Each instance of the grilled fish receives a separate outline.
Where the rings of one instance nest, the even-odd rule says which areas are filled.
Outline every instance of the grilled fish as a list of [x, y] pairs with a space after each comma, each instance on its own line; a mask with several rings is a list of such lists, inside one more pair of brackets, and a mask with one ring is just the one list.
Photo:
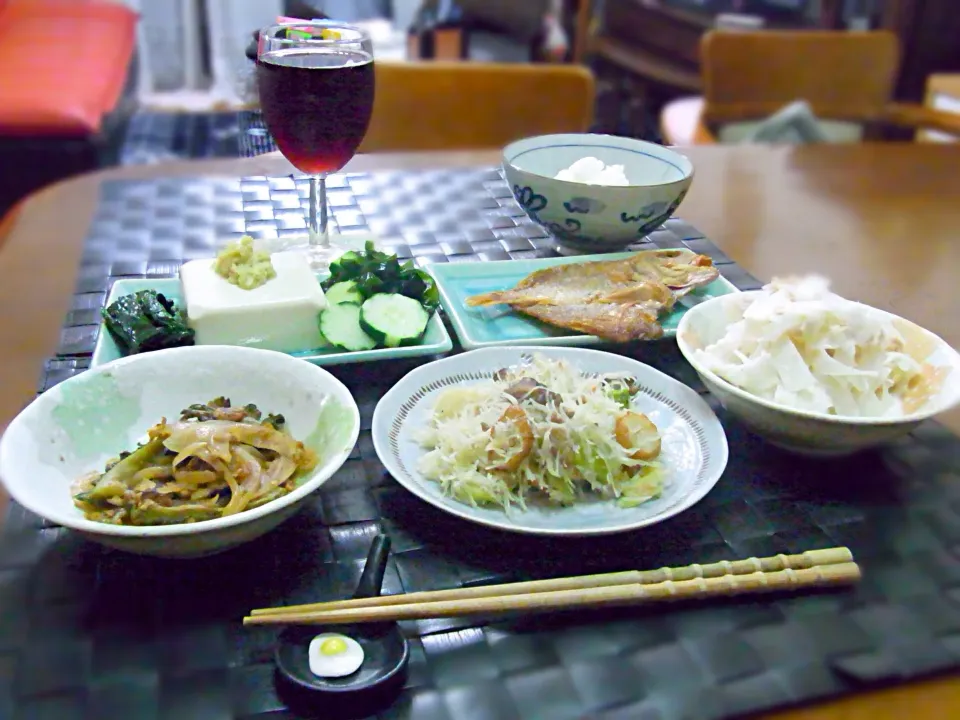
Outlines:
[[716, 279], [720, 274], [708, 257], [683, 250], [641, 251], [624, 260], [575, 263], [557, 265], [534, 272], [522, 279], [513, 289], [474, 296], [467, 299], [468, 306], [507, 304], [517, 311], [552, 325], [592, 335], [615, 342], [659, 338], [663, 332], [658, 322], [661, 313], [669, 311], [679, 297]]

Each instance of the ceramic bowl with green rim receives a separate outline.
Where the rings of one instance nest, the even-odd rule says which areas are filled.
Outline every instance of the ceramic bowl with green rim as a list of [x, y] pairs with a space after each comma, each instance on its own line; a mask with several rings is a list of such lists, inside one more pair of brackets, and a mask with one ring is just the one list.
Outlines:
[[[360, 423], [358, 407], [349, 390], [326, 370], [279, 352], [227, 346], [195, 346], [162, 350], [123, 358], [70, 378], [39, 396], [12, 421], [0, 441], [0, 478], [15, 501], [48, 521], [74, 530], [103, 545], [138, 554], [165, 557], [196, 557], [216, 553], [259, 537], [287, 519], [342, 466], [357, 441]], [[294, 490], [262, 505], [224, 517], [179, 524], [131, 526], [89, 520], [73, 502], [72, 487], [78, 478], [93, 471], [102, 472], [106, 461], [134, 448], [162, 418], [175, 422], [183, 408], [219, 397], [229, 398], [233, 407], [253, 404], [265, 413], [283, 414], [289, 434], [317, 453], [316, 467], [299, 478]]]

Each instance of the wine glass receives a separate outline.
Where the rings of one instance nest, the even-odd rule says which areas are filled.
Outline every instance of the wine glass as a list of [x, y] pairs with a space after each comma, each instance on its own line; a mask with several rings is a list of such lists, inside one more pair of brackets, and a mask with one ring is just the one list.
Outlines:
[[345, 249], [330, 245], [326, 196], [326, 176], [343, 168], [355, 153], [367, 130], [372, 112], [375, 88], [372, 42], [367, 32], [351, 25], [329, 20], [291, 22], [269, 26], [261, 31], [258, 45], [257, 82], [263, 120], [282, 154], [299, 170], [309, 175], [310, 185], [307, 255], [314, 269], [322, 270]]

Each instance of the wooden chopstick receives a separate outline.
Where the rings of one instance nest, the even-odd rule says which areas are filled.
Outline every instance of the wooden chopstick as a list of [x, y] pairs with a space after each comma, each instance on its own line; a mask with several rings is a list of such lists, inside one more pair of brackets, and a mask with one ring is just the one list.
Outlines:
[[532, 581], [400, 594], [252, 610], [250, 616], [263, 616], [357, 608], [457, 600], [635, 584], [654, 584], [670, 580], [677, 581], [793, 569], [797, 570], [820, 566], [852, 562], [853, 555], [846, 546], [808, 551], [799, 554], [774, 556], [685, 566], [642, 571], [630, 571]]
[[282, 607], [253, 609], [250, 616], [262, 616], [380, 606], [473, 599], [487, 597], [524, 594], [634, 584], [654, 584], [670, 580], [677, 581], [792, 569], [799, 570], [818, 566], [852, 562], [853, 555], [846, 546], [808, 551], [798, 554], [718, 562], [704, 565], [696, 564], [678, 568], [664, 568], [642, 571], [637, 570], [462, 588], [389, 595], [369, 598], [324, 602]]
[[692, 579], [679, 581], [669, 580], [652, 584], [633, 583], [629, 584], [523, 594], [505, 595], [459, 600], [303, 612], [250, 616], [244, 619], [244, 625], [299, 624], [350, 624], [476, 615], [491, 616], [520, 612], [536, 612], [620, 606], [698, 598], [781, 591], [805, 588], [847, 585], [857, 582], [862, 577], [857, 563], [848, 562], [806, 568]]

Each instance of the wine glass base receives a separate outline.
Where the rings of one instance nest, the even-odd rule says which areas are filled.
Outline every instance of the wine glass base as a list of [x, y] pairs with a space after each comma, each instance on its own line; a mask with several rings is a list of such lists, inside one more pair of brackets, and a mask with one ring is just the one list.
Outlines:
[[311, 244], [309, 235], [288, 236], [277, 238], [262, 239], [260, 242], [263, 248], [269, 252], [295, 252], [302, 253], [307, 259], [312, 269], [316, 272], [324, 272], [328, 270], [331, 263], [344, 253], [350, 251], [363, 252], [366, 241], [373, 241], [375, 245], [379, 245], [379, 238], [374, 234], [367, 232], [352, 232], [350, 233], [331, 233], [329, 237], [329, 245], [319, 245]]
[[351, 248], [336, 245], [320, 246], [308, 245], [301, 250], [308, 261], [313, 272], [325, 272], [329, 270], [331, 263]]

